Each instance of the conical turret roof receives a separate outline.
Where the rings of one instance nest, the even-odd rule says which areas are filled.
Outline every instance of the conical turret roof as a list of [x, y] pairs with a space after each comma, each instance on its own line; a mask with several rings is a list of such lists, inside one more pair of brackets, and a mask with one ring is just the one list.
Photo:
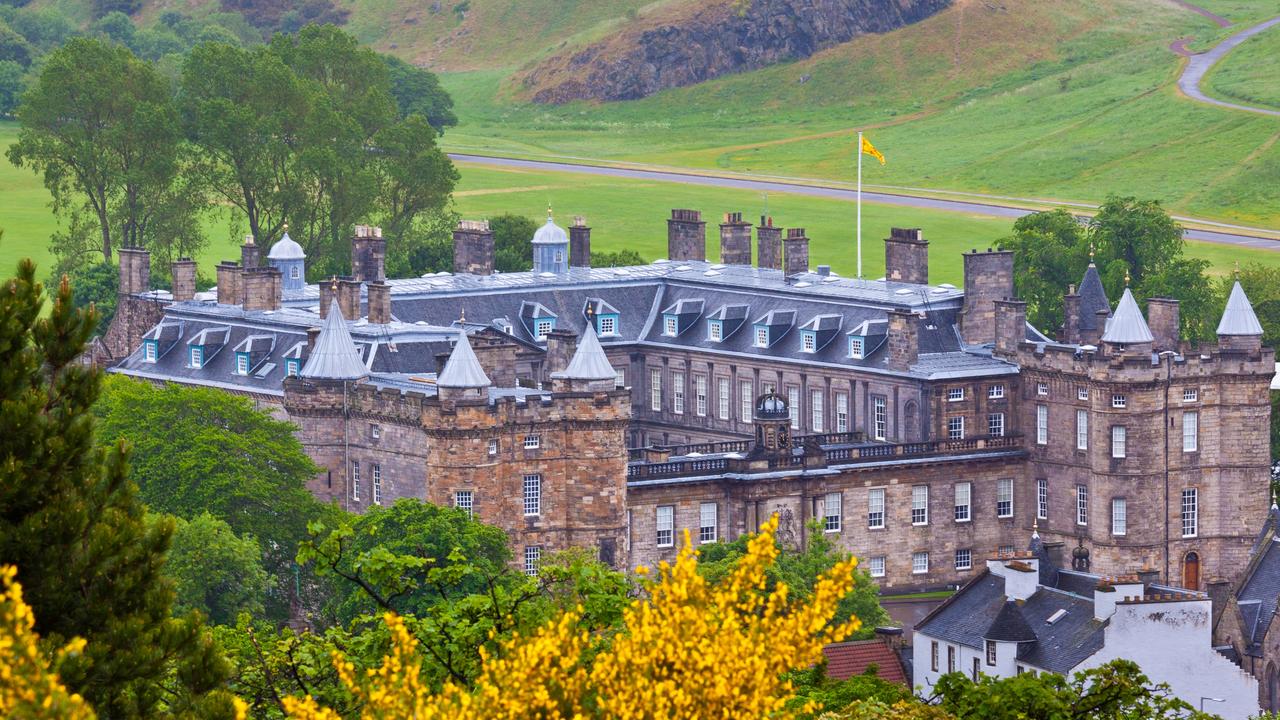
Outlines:
[[585, 380], [600, 380], [613, 379], [617, 377], [616, 371], [609, 362], [591, 323], [587, 323], [575, 353], [566, 369], [562, 371], [552, 373], [552, 377], [557, 378]]
[[1149, 343], [1153, 342], [1154, 338], [1144, 317], [1129, 288], [1126, 288], [1112, 318], [1107, 322], [1105, 331], [1101, 339], [1105, 342], [1119, 344], [1130, 344]]
[[458, 340], [443, 369], [437, 378], [437, 386], [449, 388], [481, 388], [488, 387], [492, 384], [479, 362], [469, 342], [468, 336], [465, 330], [460, 330]]
[[1263, 329], [1250, 302], [1238, 279], [1234, 284], [1224, 312], [1217, 329], [1217, 335], [1239, 335], [1250, 336], [1263, 334]]
[[1079, 285], [1078, 293], [1080, 297], [1080, 307], [1079, 328], [1092, 331], [1097, 329], [1097, 311], [1104, 310], [1110, 312], [1111, 307], [1097, 269], [1094, 263], [1090, 262]]
[[1034, 642], [1038, 639], [1034, 632], [1027, 622], [1016, 602], [1008, 599], [983, 636], [983, 639], [1006, 642]]
[[333, 299], [323, 326], [305, 366], [300, 373], [302, 378], [352, 380], [366, 377], [368, 372], [358, 353], [336, 299]]

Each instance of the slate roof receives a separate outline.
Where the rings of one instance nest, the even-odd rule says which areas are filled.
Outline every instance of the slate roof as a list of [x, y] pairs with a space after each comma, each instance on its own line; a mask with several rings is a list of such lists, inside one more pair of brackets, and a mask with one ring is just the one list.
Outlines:
[[1110, 302], [1107, 297], [1098, 272], [1096, 266], [1091, 262], [1084, 273], [1078, 291], [1080, 298], [1080, 316], [1078, 321], [1080, 329], [1092, 331], [1097, 330], [1097, 312], [1104, 309], [1109, 314], [1111, 310]]
[[437, 386], [455, 388], [478, 388], [489, 387], [492, 383], [485, 373], [472, 348], [466, 332], [459, 332], [457, 342], [444, 367], [437, 378]]
[[1102, 340], [1106, 342], [1118, 344], [1128, 344], [1149, 343], [1155, 340], [1130, 289], [1126, 288], [1120, 300], [1112, 317], [1107, 321]]
[[1248, 642], [1245, 647], [1246, 654], [1252, 655], [1262, 653], [1260, 645], [1267, 629], [1277, 609], [1277, 600], [1280, 596], [1280, 540], [1273, 538], [1266, 547], [1262, 549], [1262, 555], [1238, 593], [1237, 597], [1244, 625], [1243, 629], [1248, 635]]
[[553, 378], [560, 378], [584, 380], [603, 380], [616, 378], [617, 374], [607, 358], [594, 329], [588, 323], [581, 337], [573, 357], [565, 370], [551, 373]]
[[1234, 284], [1217, 330], [1217, 335], [1241, 335], [1250, 336], [1263, 334], [1263, 330], [1252, 306], [1241, 285], [1237, 279]]
[[354, 343], [335, 297], [332, 301], [322, 328], [308, 359], [301, 372], [301, 376], [305, 378], [339, 380], [352, 380], [367, 377], [368, 371]]
[[1028, 625], [1020, 610], [1017, 602], [1010, 600], [1006, 601], [984, 634], [982, 639], [1016, 643], [1037, 642], [1037, 636]]
[[905, 685], [907, 681], [905, 672], [898, 654], [884, 641], [878, 639], [827, 644], [823, 649], [823, 653], [827, 663], [826, 675], [833, 680], [844, 680], [851, 677], [864, 674], [872, 663], [877, 666], [876, 676], [883, 680]]

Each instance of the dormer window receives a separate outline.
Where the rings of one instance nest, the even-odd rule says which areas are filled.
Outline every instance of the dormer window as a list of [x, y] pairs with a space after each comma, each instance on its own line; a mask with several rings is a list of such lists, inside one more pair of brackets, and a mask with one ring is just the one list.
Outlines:
[[143, 340], [143, 358], [145, 362], [154, 363], [158, 360], [158, 341], [154, 340]]
[[865, 355], [865, 338], [858, 336], [849, 336], [849, 357], [852, 359], [863, 359]]
[[761, 326], [755, 326], [755, 346], [759, 348], [765, 348], [769, 347], [769, 331], [767, 327]]
[[539, 341], [545, 340], [555, 326], [555, 322], [554, 318], [544, 318], [535, 320], [535, 328], [536, 336]]
[[597, 333], [601, 336], [613, 336], [617, 335], [618, 319], [616, 315], [601, 315], [597, 316]]
[[287, 377], [296, 377], [300, 376], [301, 364], [301, 359], [290, 358], [285, 360], [285, 372]]
[[236, 360], [235, 373], [238, 375], [245, 376], [249, 374], [250, 364], [250, 358], [248, 353], [242, 353], [238, 352], [236, 355]]
[[811, 331], [802, 331], [801, 334], [802, 348], [802, 352], [808, 353], [812, 353], [816, 352], [817, 339], [816, 338], [816, 333]]
[[708, 323], [708, 340], [714, 342], [721, 342], [723, 339], [723, 325], [722, 321], [716, 320], [710, 320]]
[[204, 358], [203, 346], [195, 345], [189, 346], [189, 367], [195, 369], [199, 369], [203, 367], [203, 356]]
[[663, 333], [664, 335], [673, 337], [678, 335], [678, 318], [674, 315], [663, 315], [664, 328]]

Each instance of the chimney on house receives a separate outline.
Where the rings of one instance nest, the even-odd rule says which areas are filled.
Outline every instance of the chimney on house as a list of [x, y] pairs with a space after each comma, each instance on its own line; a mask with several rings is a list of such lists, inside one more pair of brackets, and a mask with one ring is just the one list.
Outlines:
[[569, 230], [570, 248], [569, 263], [570, 267], [591, 268], [591, 242], [590, 237], [591, 229], [586, 223], [585, 216], [575, 216]]
[[374, 226], [355, 225], [352, 243], [352, 271], [356, 280], [367, 283], [380, 282], [385, 280], [385, 266], [386, 242], [382, 235], [382, 228]]
[[889, 311], [887, 333], [888, 356], [887, 360], [889, 369], [897, 371], [906, 371], [917, 362], [919, 353], [919, 324], [915, 314], [906, 310], [895, 309]]
[[391, 322], [391, 307], [390, 284], [384, 281], [366, 283], [368, 312], [368, 323], [373, 324], [386, 324]]
[[361, 282], [357, 279], [350, 277], [338, 278], [337, 297], [339, 308], [346, 320], [357, 320], [362, 316], [361, 309]]
[[240, 274], [244, 299], [243, 307], [245, 311], [271, 311], [278, 310], [281, 306], [282, 294], [282, 274], [278, 268], [270, 267], [254, 267], [247, 269], [243, 269]]
[[261, 253], [260, 248], [255, 242], [254, 235], [246, 235], [241, 246], [241, 265], [243, 269], [248, 270], [260, 267]]
[[799, 274], [809, 272], [809, 241], [805, 234], [804, 228], [789, 228], [783, 242], [784, 258], [784, 275], [788, 277]]
[[988, 248], [985, 254], [976, 250], [963, 254], [965, 293], [961, 315], [961, 331], [964, 342], [971, 345], [980, 345], [995, 342], [995, 320], [994, 305], [995, 301], [1014, 297], [1013, 268], [1013, 252]]
[[1180, 310], [1179, 301], [1172, 298], [1159, 297], [1148, 299], [1147, 316], [1148, 324], [1154, 339], [1154, 348], [1156, 352], [1167, 350], [1177, 350], [1180, 343]]
[[757, 229], [758, 248], [757, 253], [757, 264], [760, 269], [782, 270], [782, 228], [774, 227], [772, 217], [762, 215], [760, 224]]
[[1064, 297], [1063, 301], [1064, 321], [1060, 338], [1062, 342], [1073, 344], [1082, 342], [1080, 335], [1080, 327], [1081, 297], [1074, 284], [1069, 287], [1069, 291]]
[[751, 265], [751, 223], [742, 221], [742, 213], [727, 213], [724, 218], [724, 222], [720, 226], [720, 262], [729, 265]]
[[998, 300], [994, 302], [995, 322], [995, 353], [1003, 355], [1011, 355], [1015, 354], [1019, 346], [1026, 338], [1026, 303], [1018, 300]]
[[689, 209], [673, 209], [668, 224], [668, 259], [675, 261], [705, 261], [706, 256], [705, 245], [705, 223], [701, 218], [701, 211]]
[[[306, 341], [306, 347], [308, 355], [312, 351], [321, 332], [321, 327], [309, 327], [306, 331], [307, 340]], [[327, 311], [323, 314], [327, 317]]]
[[922, 229], [891, 228], [890, 238], [885, 238], [886, 280], [905, 283], [928, 284], [928, 243], [923, 237]]
[[241, 268], [238, 263], [231, 261], [223, 261], [216, 266], [217, 297], [216, 302], [223, 305], [234, 305], [241, 304], [243, 296], [241, 285]]
[[181, 258], [171, 263], [172, 289], [172, 294], [175, 302], [181, 302], [193, 300], [196, 289], [196, 262], [189, 258]]
[[120, 264], [119, 271], [119, 284], [118, 293], [122, 295], [133, 295], [150, 291], [150, 258], [149, 251], [140, 247], [123, 247], [118, 250]]
[[551, 331], [547, 336], [546, 341], [547, 348], [543, 376], [549, 378], [550, 373], [564, 371], [567, 367], [576, 350], [577, 340], [576, 334], [572, 330], [559, 328]]
[[454, 259], [453, 268], [455, 274], [490, 275], [494, 273], [494, 239], [487, 220], [461, 220], [453, 232], [454, 248]]
[[323, 281], [318, 284], [319, 292], [319, 308], [321, 320], [327, 318], [328, 312], [332, 301], [336, 294], [336, 288], [337, 278], [335, 276]]

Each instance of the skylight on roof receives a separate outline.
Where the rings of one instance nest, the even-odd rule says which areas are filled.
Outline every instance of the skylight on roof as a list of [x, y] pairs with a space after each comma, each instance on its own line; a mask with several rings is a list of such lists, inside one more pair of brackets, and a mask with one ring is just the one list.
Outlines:
[[915, 291], [910, 288], [901, 288], [895, 291], [895, 295], [907, 295], [911, 294]]
[[723, 264], [714, 264], [710, 266], [710, 269], [715, 270], [721, 270], [723, 269], [727, 266]]
[[795, 284], [794, 287], [801, 288], [806, 287], [810, 287], [812, 284], [806, 281], [800, 281]]
[[704, 272], [704, 276], [712, 277], [713, 276], [717, 276], [721, 274], [718, 270], [708, 270]]
[[681, 272], [688, 271], [692, 269], [692, 267], [687, 265], [681, 265], [675, 268], [676, 272]]
[[1046, 624], [1052, 625], [1064, 617], [1068, 612], [1066, 609], [1057, 609], [1050, 617], [1046, 619]]
[[840, 278], [833, 276], [828, 276], [822, 281], [825, 283], [830, 283], [837, 282]]

